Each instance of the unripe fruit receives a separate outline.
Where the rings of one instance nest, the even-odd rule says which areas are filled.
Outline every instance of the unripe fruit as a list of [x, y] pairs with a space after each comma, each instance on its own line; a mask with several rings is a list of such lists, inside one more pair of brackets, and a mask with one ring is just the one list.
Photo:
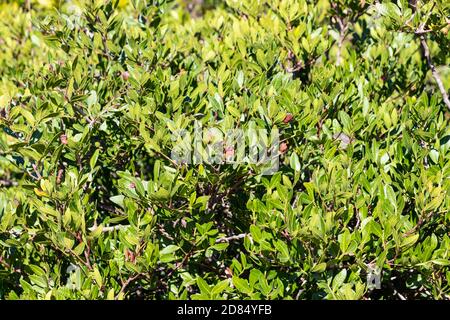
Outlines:
[[123, 71], [121, 75], [123, 80], [126, 81], [129, 79], [129, 72], [127, 71]]

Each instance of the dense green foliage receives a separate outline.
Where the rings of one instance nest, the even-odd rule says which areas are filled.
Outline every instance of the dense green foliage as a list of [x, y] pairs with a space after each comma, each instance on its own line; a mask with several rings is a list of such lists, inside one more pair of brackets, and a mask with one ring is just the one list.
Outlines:
[[[193, 1], [139, 0], [108, 2], [104, 1], [3, 1], [0, 5], [0, 293], [2, 299], [394, 299], [448, 299], [450, 295], [450, 127], [445, 88], [450, 88], [449, 1], [443, 1], [261, 0]], [[265, 176], [257, 164], [181, 164], [169, 157], [176, 143], [171, 136], [181, 128], [194, 133], [194, 120], [224, 132], [232, 127], [280, 130], [279, 171]], [[381, 290], [369, 288], [366, 280], [372, 270], [381, 270]]]

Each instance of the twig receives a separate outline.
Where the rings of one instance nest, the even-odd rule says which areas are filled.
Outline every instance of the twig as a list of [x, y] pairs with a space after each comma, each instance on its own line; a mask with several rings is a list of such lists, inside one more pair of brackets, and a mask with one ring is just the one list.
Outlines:
[[398, 292], [396, 292], [397, 296], [402, 300], [407, 300], [403, 295]]
[[420, 35], [432, 32], [435, 30], [417, 30], [414, 32], [416, 35]]
[[340, 33], [339, 32], [338, 47], [336, 62], [336, 65], [340, 66], [342, 62], [342, 58], [341, 55], [343, 43], [347, 35], [347, 31], [349, 27], [349, 24], [343, 22], [343, 19], [339, 18], [337, 20], [339, 25]]
[[115, 299], [117, 300], [122, 293], [124, 293], [124, 292], [130, 283], [135, 280], [140, 276], [141, 276], [141, 273], [138, 273], [137, 275], [131, 276], [124, 282], [122, 284], [121, 290], [119, 292], [116, 296]]
[[175, 268], [170, 271], [167, 275], [166, 278], [170, 278], [174, 272], [181, 268], [189, 259], [192, 254], [193, 253], [196, 246], [197, 246], [197, 241], [192, 247], [189, 252], [188, 251], [181, 262], [176, 264]]
[[166, 230], [165, 230], [163, 225], [159, 224], [158, 225], [158, 230], [163, 236], [172, 241], [174, 240], [174, 238], [168, 234]]
[[66, 249], [66, 251], [64, 251], [58, 248], [58, 250], [64, 253], [65, 255], [67, 252], [69, 253], [81, 263], [87, 267], [89, 271], [92, 271], [92, 266], [91, 266], [89, 261], [86, 261], [84, 260], [71, 249]]
[[[296, 295], [295, 300], [299, 300], [301, 295], [304, 291], [304, 289], [300, 288]], [[305, 279], [301, 279], [302, 281], [301, 286], [304, 286], [306, 282], [306, 280]]]
[[39, 172], [36, 164], [32, 164], [32, 166], [33, 170], [36, 175], [36, 180], [38, 181], [42, 179], [42, 177], [40, 173], [41, 172]]
[[406, 237], [417, 231], [423, 224], [429, 222], [431, 218], [435, 215], [442, 213], [446, 211], [431, 211], [429, 214], [424, 217], [423, 218], [423, 214], [420, 216], [418, 221], [416, 225], [411, 229], [405, 233], [404, 232], [403, 237]]
[[86, 267], [87, 266], [89, 270], [92, 270], [92, 267], [90, 261], [90, 253], [91, 251], [89, 243], [86, 240], [86, 249], [84, 250], [84, 254], [86, 263]]
[[233, 185], [226, 191], [224, 195], [227, 196], [228, 196], [237, 190], [240, 186], [241, 185], [245, 182], [245, 179], [242, 178], [251, 177], [254, 175], [250, 173], [251, 174], [246, 174], [241, 176], [236, 179], [238, 181]]
[[0, 256], [0, 264], [4, 265], [7, 269], [10, 269], [10, 271], [15, 272], [20, 274], [21, 272], [21, 270], [15, 268], [5, 261], [4, 261], [2, 256]]
[[436, 68], [433, 63], [431, 58], [429, 48], [427, 44], [426, 40], [423, 34], [421, 34], [420, 37], [420, 41], [423, 52], [426, 59], [429, 67], [441, 93], [443, 98], [444, 102], [450, 111], [450, 101], [446, 90], [443, 84], [439, 74], [436, 69]]
[[[446, 90], [443, 84], [439, 74], [437, 71], [435, 66], [432, 61], [429, 48], [426, 41], [425, 35], [425, 27], [428, 20], [436, 4], [434, 1], [431, 8], [428, 12], [424, 20], [415, 32], [415, 34], [419, 36], [421, 46], [428, 65], [442, 95], [444, 102], [450, 111], [450, 101]], [[413, 4], [410, 1], [410, 5], [413, 5], [414, 11], [417, 11], [415, 0]]]
[[31, 0], [25, 0], [24, 5], [25, 10], [28, 12], [31, 10]]
[[[116, 226], [104, 227], [102, 228], [102, 232], [109, 232], [117, 230], [125, 229], [131, 226], [129, 225], [114, 225]], [[87, 229], [90, 230], [88, 231], [94, 232], [100, 227], [98, 226], [93, 226]]]
[[0, 186], [10, 187], [11, 186], [16, 186], [19, 184], [15, 181], [9, 180], [5, 180], [4, 179], [0, 180]]
[[[365, 13], [367, 8], [364, 8], [363, 4], [362, 10], [357, 12], [353, 15], [347, 15], [347, 22], [345, 17], [339, 16], [334, 17], [338, 25], [339, 29], [339, 37], [337, 41], [338, 49], [336, 56], [336, 64], [337, 66], [341, 65], [342, 61], [342, 56], [341, 58], [343, 44], [345, 40], [348, 35], [348, 31], [350, 26], [356, 23], [357, 20]], [[336, 3], [332, 2], [333, 9], [337, 10], [338, 5]]]
[[231, 241], [232, 240], [237, 240], [246, 237], [247, 235], [246, 233], [242, 233], [242, 234], [235, 235], [227, 237], [223, 237], [216, 240], [216, 243], [227, 242]]

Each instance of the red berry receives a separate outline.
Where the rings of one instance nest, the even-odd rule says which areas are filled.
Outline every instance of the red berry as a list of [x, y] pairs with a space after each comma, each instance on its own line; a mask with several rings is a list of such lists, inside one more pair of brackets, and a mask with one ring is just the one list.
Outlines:
[[286, 125], [288, 123], [293, 119], [293, 115], [289, 113], [285, 116], [285, 117], [283, 121]]
[[281, 153], [285, 153], [287, 151], [288, 147], [287, 143], [284, 142], [280, 144], [279, 150]]
[[123, 71], [121, 75], [123, 80], [127, 81], [129, 78], [129, 72], [127, 71]]
[[68, 141], [67, 139], [67, 135], [64, 134], [60, 136], [60, 142], [65, 145], [67, 145]]
[[232, 158], [234, 155], [234, 148], [232, 147], [226, 147], [225, 150], [225, 156], [228, 160], [228, 158]]

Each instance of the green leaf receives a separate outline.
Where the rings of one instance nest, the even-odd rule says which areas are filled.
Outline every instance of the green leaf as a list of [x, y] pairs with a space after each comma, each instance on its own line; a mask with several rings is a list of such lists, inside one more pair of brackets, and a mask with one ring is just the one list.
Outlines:
[[107, 300], [115, 300], [115, 294], [114, 289], [110, 289], [107, 294]]
[[201, 293], [209, 297], [211, 293], [211, 290], [209, 286], [205, 280], [200, 277], [198, 277], [197, 280], [197, 284], [199, 288]]
[[97, 92], [93, 90], [90, 93], [90, 94], [86, 101], [88, 108], [90, 108], [95, 104], [97, 103]]
[[110, 200], [114, 203], [118, 205], [123, 208], [124, 208], [124, 202], [123, 204], [124, 196], [122, 195], [116, 195], [118, 196], [114, 196], [110, 197]]
[[298, 155], [294, 152], [293, 152], [290, 157], [290, 164], [291, 168], [295, 170], [296, 171], [300, 171], [301, 169], [301, 167]]
[[172, 254], [173, 253], [180, 249], [178, 246], [174, 245], [169, 245], [167, 246], [160, 251], [160, 255]]
[[419, 238], [419, 234], [414, 234], [416, 235], [413, 235], [403, 238], [401, 242], [401, 247], [407, 247], [412, 245], [417, 242], [417, 241]]
[[346, 269], [342, 269], [333, 279], [332, 283], [332, 287], [334, 291], [341, 287], [345, 280], [347, 276], [347, 271]]
[[250, 232], [253, 240], [257, 242], [257, 243], [261, 242], [262, 238], [262, 234], [260, 229], [255, 225], [251, 225], [250, 228]]
[[211, 295], [219, 295], [225, 290], [230, 287], [230, 281], [229, 279], [225, 279], [216, 284], [211, 291]]
[[275, 247], [277, 250], [279, 254], [279, 258], [281, 262], [286, 262], [290, 260], [290, 256], [288, 247], [287, 246], [283, 241], [279, 240], [278, 239], [275, 243]]
[[31, 275], [30, 274], [29, 278], [32, 284], [34, 284], [42, 288], [47, 288], [48, 286], [47, 280], [45, 276]]
[[95, 166], [97, 162], [99, 154], [99, 149], [97, 149], [92, 156], [90, 160], [90, 166], [92, 170]]
[[245, 294], [251, 294], [253, 290], [252, 289], [249, 284], [247, 280], [239, 278], [240, 277], [234, 276], [232, 277], [232, 281], [235, 287], [241, 292]]
[[97, 267], [98, 266], [94, 266], [93, 273], [94, 278], [99, 287], [101, 288], [103, 283], [102, 277]]
[[442, 266], [450, 266], [450, 260], [448, 259], [434, 259], [429, 262], [431, 263]]
[[325, 263], [318, 263], [320, 264], [316, 264], [312, 269], [311, 267], [311, 272], [315, 272], [320, 273], [324, 272], [326, 270], [327, 264]]

